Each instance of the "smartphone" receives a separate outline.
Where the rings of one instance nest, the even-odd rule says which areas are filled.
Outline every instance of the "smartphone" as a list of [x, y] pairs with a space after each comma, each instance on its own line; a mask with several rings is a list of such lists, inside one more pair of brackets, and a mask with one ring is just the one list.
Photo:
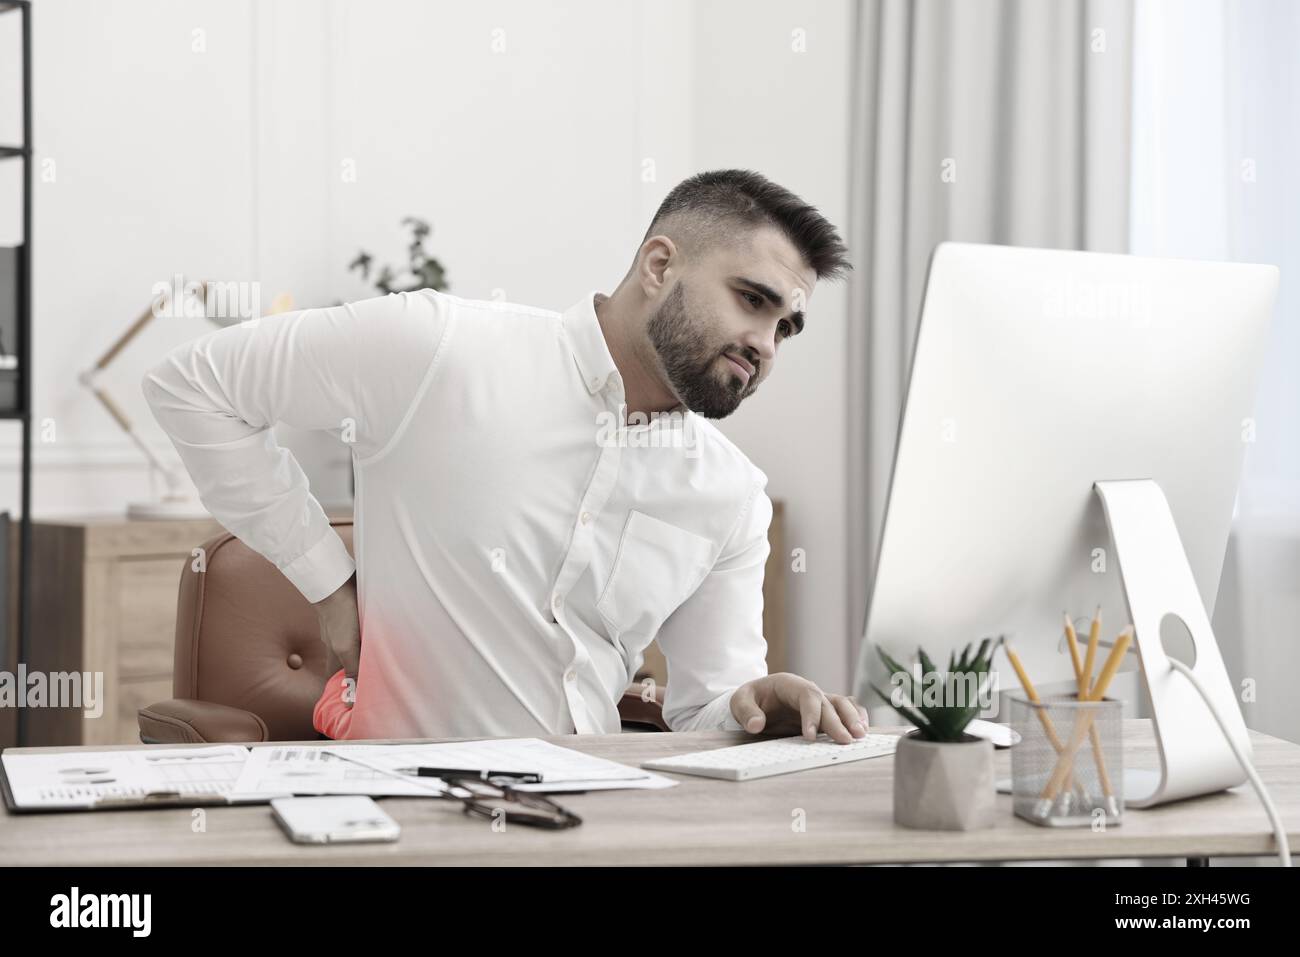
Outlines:
[[396, 841], [400, 834], [400, 825], [381, 809], [370, 796], [309, 796], [275, 798], [270, 801], [274, 817], [292, 841], [299, 843], [327, 844], [327, 843]]

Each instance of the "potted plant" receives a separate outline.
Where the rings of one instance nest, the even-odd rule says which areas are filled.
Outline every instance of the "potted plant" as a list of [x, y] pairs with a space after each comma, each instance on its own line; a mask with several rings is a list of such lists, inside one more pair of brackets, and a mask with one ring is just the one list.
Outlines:
[[950, 655], [948, 671], [940, 674], [922, 648], [918, 650], [920, 676], [900, 665], [881, 649], [877, 651], [891, 675], [892, 691], [888, 695], [872, 685], [872, 690], [916, 728], [899, 739], [894, 758], [894, 820], [899, 825], [921, 829], [968, 830], [992, 826], [994, 807], [993, 746], [989, 740], [966, 733], [966, 728], [981, 710], [992, 657], [1004, 639], [985, 638], [973, 654], [969, 643], [958, 658]]
[[[402, 218], [401, 224], [411, 230], [411, 240], [407, 248], [407, 262], [405, 266], [381, 266], [374, 280], [374, 287], [385, 294], [430, 288], [439, 291], [445, 291], [449, 288], [443, 266], [437, 258], [429, 255], [424, 248], [424, 242], [431, 232], [431, 227], [425, 220], [412, 216]], [[359, 271], [364, 279], [369, 280], [374, 257], [362, 249], [348, 266], [349, 271]]]

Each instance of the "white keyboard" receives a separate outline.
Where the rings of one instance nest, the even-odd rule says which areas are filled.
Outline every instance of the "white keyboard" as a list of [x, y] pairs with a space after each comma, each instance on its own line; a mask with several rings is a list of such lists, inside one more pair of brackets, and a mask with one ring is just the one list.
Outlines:
[[643, 762], [641, 768], [698, 775], [735, 781], [748, 780], [893, 754], [899, 736], [869, 733], [849, 744], [837, 744], [826, 734], [819, 735], [816, 741], [808, 741], [800, 736], [760, 741]]

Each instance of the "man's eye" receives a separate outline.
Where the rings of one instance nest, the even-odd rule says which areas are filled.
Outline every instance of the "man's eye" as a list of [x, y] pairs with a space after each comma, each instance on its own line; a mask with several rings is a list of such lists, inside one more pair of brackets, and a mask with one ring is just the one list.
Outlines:
[[757, 295], [752, 293], [742, 292], [742, 295], [750, 305], [756, 308], [760, 306], [763, 302], [762, 298]]
[[783, 337], [790, 337], [792, 327], [788, 320], [783, 319], [778, 324], [778, 330]]

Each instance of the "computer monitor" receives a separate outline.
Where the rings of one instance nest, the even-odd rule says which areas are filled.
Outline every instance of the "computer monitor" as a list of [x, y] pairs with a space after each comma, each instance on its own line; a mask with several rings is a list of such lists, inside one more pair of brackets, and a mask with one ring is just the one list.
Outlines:
[[[1075, 690], [1074, 672], [1063, 638], [1063, 611], [1077, 618], [1086, 639], [1086, 621], [1100, 605], [1106, 643], [1133, 619], [1106, 513], [1094, 482], [1149, 479], [1163, 492], [1190, 572], [1206, 621], [1212, 616], [1244, 456], [1254, 436], [1253, 401], [1277, 284], [1276, 267], [1148, 258], [1084, 252], [943, 243], [932, 254], [854, 688], [876, 725], [902, 721], [867, 685], [890, 689], [877, 647], [908, 663], [920, 646], [943, 668], [951, 651], [988, 635], [1007, 635], [1042, 694]], [[1146, 532], [1130, 525], [1127, 561], [1135, 578], [1139, 566], [1176, 567], [1140, 553]], [[1137, 636], [1149, 652], [1161, 629], [1145, 621]], [[999, 669], [1001, 691], [1018, 691], [1014, 674]]]

